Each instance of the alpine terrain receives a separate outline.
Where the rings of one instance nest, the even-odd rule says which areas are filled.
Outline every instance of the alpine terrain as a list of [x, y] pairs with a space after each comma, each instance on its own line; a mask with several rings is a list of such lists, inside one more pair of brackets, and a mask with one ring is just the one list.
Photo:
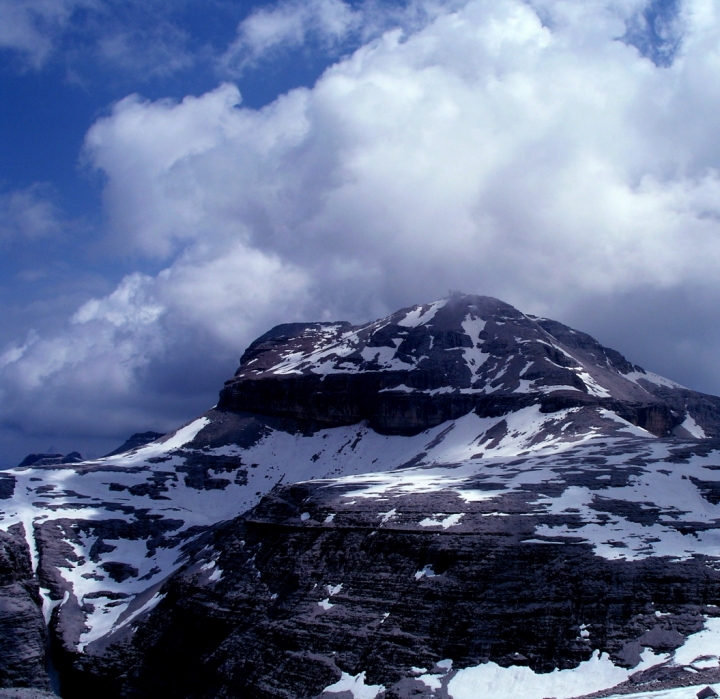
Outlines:
[[632, 364], [617, 352], [558, 322], [525, 314], [494, 298], [456, 294], [358, 327], [342, 322], [279, 325], [251, 344], [213, 409], [168, 435], [140, 434], [105, 458], [87, 461], [76, 455], [31, 455], [18, 468], [0, 473], [0, 687], [34, 689], [27, 697], [58, 690], [64, 698], [422, 699], [528, 699], [623, 696], [686, 699], [720, 679], [720, 399], [690, 390]]

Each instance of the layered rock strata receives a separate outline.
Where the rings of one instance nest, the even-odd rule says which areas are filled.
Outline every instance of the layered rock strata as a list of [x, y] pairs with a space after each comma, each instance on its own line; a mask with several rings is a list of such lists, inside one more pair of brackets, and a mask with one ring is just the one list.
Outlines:
[[[463, 672], [494, 663], [501, 668], [526, 667], [539, 675], [581, 667], [599, 656], [615, 674], [607, 685], [641, 691], [719, 681], [718, 650], [685, 658], [690, 642], [709, 625], [720, 640], [720, 569], [710, 527], [699, 510], [672, 518], [667, 504], [648, 500], [671, 462], [680, 483], [695, 478], [694, 458], [665, 444], [627, 441], [568, 450], [560, 457], [495, 462], [492, 473], [434, 469], [435, 485], [430, 486], [428, 468], [412, 468], [379, 480], [371, 475], [290, 485], [276, 489], [247, 515], [216, 527], [192, 544], [185, 566], [162, 587], [164, 596], [149, 618], [116, 639], [101, 655], [78, 658], [67, 674], [72, 696], [192, 697], [342, 697], [330, 689], [345, 677], [363, 678], [359, 686], [389, 698], [470, 696], [457, 688]], [[634, 501], [619, 499], [619, 494], [641, 477], [647, 485]], [[612, 466], [619, 449], [634, 456], [632, 465]]]

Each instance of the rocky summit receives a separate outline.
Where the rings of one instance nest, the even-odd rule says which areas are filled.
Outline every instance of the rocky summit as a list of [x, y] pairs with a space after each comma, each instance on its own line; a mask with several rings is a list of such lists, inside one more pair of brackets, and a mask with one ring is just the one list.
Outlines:
[[342, 322], [280, 325], [251, 344], [213, 409], [166, 436], [141, 433], [104, 458], [84, 462], [74, 455], [33, 455], [0, 478], [0, 687], [79, 698], [422, 699], [644, 697], [690, 699], [708, 687], [720, 687], [720, 398], [692, 391], [633, 364], [586, 334], [545, 318], [527, 315], [496, 299], [458, 294], [359, 327]]

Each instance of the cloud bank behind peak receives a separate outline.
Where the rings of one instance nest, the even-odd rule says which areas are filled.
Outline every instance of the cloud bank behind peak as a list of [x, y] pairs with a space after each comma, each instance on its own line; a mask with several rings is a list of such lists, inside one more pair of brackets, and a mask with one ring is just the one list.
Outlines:
[[[688, 350], [662, 336], [678, 316], [663, 322], [663, 310], [707, 322], [720, 292], [720, 147], [716, 115], [720, 112], [718, 3], [689, 0], [673, 16], [683, 32], [672, 61], [657, 61], [627, 40], [627, 25], [643, 11], [642, 3], [474, 1], [437, 10], [423, 25], [388, 30], [329, 67], [315, 85], [291, 91], [259, 110], [244, 107], [239, 89], [233, 83], [178, 101], [124, 98], [92, 126], [85, 139], [84, 160], [105, 176], [104, 205], [114, 252], [148, 261], [162, 271], [128, 275], [113, 293], [84, 304], [57, 334], [21, 340], [5, 351], [0, 379], [6, 421], [17, 434], [115, 435], [133, 429], [163, 429], [214, 394], [245, 345], [274, 323], [302, 319], [366, 320], [408, 304], [440, 298], [451, 288], [497, 296], [527, 311], [552, 315], [589, 331], [602, 328], [608, 345], [615, 337], [658, 363], [653, 367], [701, 390], [720, 390], [720, 375], [705, 354], [683, 375]], [[270, 50], [272, 37], [289, 32], [299, 41], [329, 12], [326, 2], [293, 19], [268, 12], [238, 34], [247, 62]], [[335, 25], [338, 35], [357, 26], [350, 7]], [[180, 384], [199, 365], [206, 374], [184, 389]], [[720, 337], [704, 334], [704, 347], [718, 347]], [[80, 397], [87, 410], [62, 410]], [[261, 18], [267, 26], [265, 45], [260, 40]], [[608, 309], [625, 316], [610, 322]], [[665, 355], [652, 349], [665, 340]], [[637, 319], [658, 318], [640, 327]], [[658, 336], [641, 336], [643, 326]]]

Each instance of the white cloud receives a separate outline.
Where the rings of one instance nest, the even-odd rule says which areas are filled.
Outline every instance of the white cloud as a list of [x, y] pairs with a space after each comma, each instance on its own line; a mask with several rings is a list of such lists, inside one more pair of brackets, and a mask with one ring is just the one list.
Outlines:
[[107, 201], [117, 230], [144, 252], [170, 256], [182, 242], [236, 237], [308, 270], [316, 280], [336, 261], [360, 269], [377, 269], [409, 284], [432, 270], [439, 287], [483, 285], [526, 298], [550, 298], [569, 289], [608, 292], [641, 284], [675, 285], [690, 275], [714, 273], [718, 257], [716, 202], [720, 161], [713, 115], [720, 105], [715, 92], [695, 82], [693, 75], [715, 68], [707, 20], [689, 21], [704, 38], [700, 52], [692, 53], [693, 37], [672, 68], [659, 68], [617, 39], [634, 5], [621, 12], [603, 3], [545, 3], [545, 24], [528, 4], [508, 0], [502, 3], [470, 2], [460, 11], [443, 13], [424, 29], [404, 38], [400, 30], [391, 31], [328, 70], [314, 88], [295, 90], [259, 112], [238, 107], [241, 97], [232, 84], [178, 104], [127, 99], [88, 133], [89, 158], [108, 175]]
[[[141, 428], [167, 430], [193, 410], [210, 407], [212, 399], [233, 368], [242, 347], [237, 341], [264, 332], [266, 323], [299, 317], [307, 301], [307, 276], [272, 257], [236, 243], [208, 255], [203, 245], [187, 250], [175, 264], [155, 277], [137, 273], [128, 275], [109, 296], [89, 300], [78, 309], [62, 332], [46, 338], [33, 331], [24, 343], [9, 346], [0, 355], [0, 416], [4, 424], [21, 424], [23, 432], [47, 437], [56, 443], [58, 434], [81, 441], [88, 432], [111, 441]], [[199, 390], [203, 402], [199, 404], [195, 378], [201, 377]], [[211, 377], [212, 388], [205, 384], [203, 378]]]
[[164, 310], [163, 306], [151, 298], [149, 293], [152, 282], [151, 278], [137, 273], [125, 277], [117, 289], [103, 299], [92, 299], [81, 306], [71, 319], [72, 324], [85, 324], [93, 322], [104, 322], [113, 327], [118, 328], [124, 327], [136, 330], [153, 323], [161, 316]]
[[[41, 70], [54, 58], [61, 58], [69, 80], [84, 83], [100, 68], [120, 70], [141, 80], [159, 76], [164, 77], [192, 67], [198, 62], [217, 60], [208, 47], [192, 47], [191, 34], [193, 27], [183, 23], [182, 14], [194, 0], [181, 0], [171, 4], [149, 0], [0, 0], [0, 48], [12, 53], [21, 69]], [[214, 10], [222, 8], [225, 0], [220, 0]]]
[[384, 2], [380, 0], [363, 0], [351, 3], [346, 0], [281, 0], [275, 4], [256, 9], [238, 25], [236, 38], [218, 60], [221, 73], [237, 78], [248, 69], [268, 64], [271, 59], [281, 57], [303, 48], [310, 54], [336, 58], [342, 53], [348, 53], [350, 49], [377, 38], [385, 31], [398, 28], [409, 34], [420, 30], [440, 15], [464, 6], [466, 0], [410, 0], [406, 2]]
[[18, 238], [30, 240], [52, 236], [56, 236], [61, 233], [64, 227], [62, 215], [54, 200], [52, 188], [44, 184], [36, 183], [24, 189], [7, 192], [0, 194], [0, 241], [7, 241]]
[[[195, 361], [199, 345], [228, 358], [274, 322], [327, 317], [366, 318], [403, 305], [444, 295], [451, 288], [494, 294], [529, 310], [572, 311], [574, 303], [655, 289], [670, 290], [703, 280], [717, 288], [720, 259], [720, 142], [718, 137], [720, 29], [717, 1], [689, 0], [682, 11], [683, 43], [673, 65], [661, 68], [618, 39], [640, 3], [545, 1], [534, 6], [515, 0], [471, 0], [459, 9], [439, 11], [419, 29], [389, 31], [330, 68], [312, 89], [296, 89], [259, 111], [243, 108], [237, 87], [229, 84], [179, 103], [127, 97], [88, 131], [85, 158], [106, 175], [105, 203], [117, 247], [162, 262], [166, 270], [154, 277], [129, 277], [115, 294], [82, 307], [62, 337], [36, 340], [13, 365], [26, 367], [17, 376], [38, 376], [72, 387], [82, 364], [95, 381], [116, 386], [106, 414], [142, 388], [142, 372], [174, 351], [177, 366]], [[284, 14], [286, 5], [251, 16], [244, 30], [250, 53], [305, 36], [310, 20]]]
[[33, 67], [38, 68], [45, 62], [52, 51], [57, 38], [67, 25], [76, 9], [96, 6], [95, 0], [0, 0], [0, 47], [20, 52]]
[[[147, 77], [166, 77], [192, 67], [199, 58], [188, 49], [188, 36], [186, 32], [170, 23], [155, 19], [155, 21], [137, 26], [115, 26], [110, 22], [110, 26], [97, 37], [96, 49], [98, 58], [106, 65], [121, 69], [132, 75]], [[76, 66], [75, 70], [82, 74], [82, 67]]]
[[340, 43], [352, 32], [357, 30], [363, 22], [363, 14], [342, 0], [291, 0], [269, 7], [263, 7], [255, 10], [239, 24], [236, 38], [220, 60], [226, 70], [239, 73], [271, 54], [301, 46], [311, 38], [327, 49]]
[[[21, 391], [31, 392], [46, 389], [55, 382], [65, 385], [70, 392], [83, 384], [97, 388], [103, 384], [110, 392], [127, 390], [134, 370], [146, 364], [150, 356], [162, 349], [154, 324], [161, 316], [164, 308], [152, 298], [152, 279], [138, 273], [125, 278], [116, 290], [104, 299], [87, 301], [74, 315], [66, 332], [53, 338], [39, 338], [35, 332], [21, 348], [5, 351], [6, 367], [12, 370], [5, 375], [6, 382]], [[66, 373], [72, 376], [72, 381], [68, 382]]]
[[262, 332], [267, 318], [276, 318], [279, 323], [285, 318], [298, 318], [307, 307], [311, 282], [304, 271], [280, 261], [277, 257], [258, 251], [236, 242], [220, 249], [191, 248], [174, 264], [159, 275], [157, 282], [158, 291], [167, 306], [173, 309], [178, 321], [201, 328], [218, 342], [236, 350], [240, 349], [238, 341]]

